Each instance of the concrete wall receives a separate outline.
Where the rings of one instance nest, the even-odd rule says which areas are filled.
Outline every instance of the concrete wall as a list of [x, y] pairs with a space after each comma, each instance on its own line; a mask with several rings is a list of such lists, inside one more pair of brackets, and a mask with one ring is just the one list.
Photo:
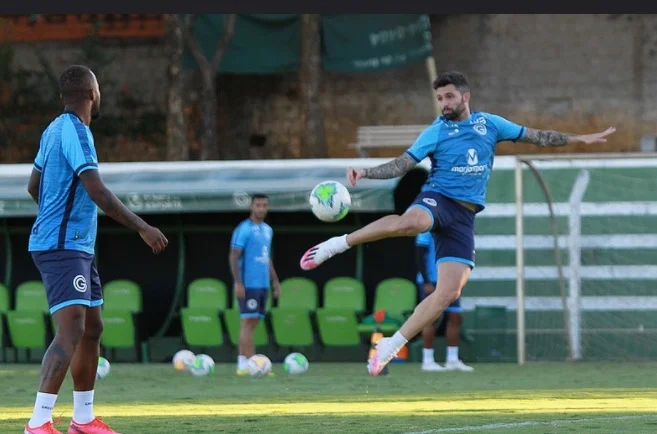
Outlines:
[[[619, 130], [609, 143], [594, 150], [638, 150], [641, 137], [657, 133], [657, 16], [565, 15], [450, 15], [431, 18], [437, 70], [458, 69], [467, 74], [472, 86], [472, 109], [494, 112], [531, 127], [581, 133], [593, 132], [614, 124]], [[355, 141], [357, 126], [377, 124], [420, 124], [432, 122], [434, 111], [430, 86], [424, 62], [407, 67], [369, 74], [325, 74], [321, 89], [325, 128], [330, 157], [357, 156], [347, 145]], [[298, 156], [303, 143], [299, 84], [296, 73], [277, 76], [220, 76], [219, 81], [219, 108], [220, 143], [234, 146], [239, 158], [293, 158]], [[106, 110], [116, 110], [118, 94], [130, 95], [152, 107], [166, 109], [166, 58], [162, 44], [144, 43], [132, 45], [105, 42], [103, 53], [115, 58], [100, 78], [107, 82], [103, 101]], [[81, 47], [80, 43], [44, 45], [47, 55], [57, 70], [75, 61]], [[30, 47], [21, 46], [16, 60], [23, 66], [40, 68]], [[503, 144], [497, 153], [537, 152], [532, 145]], [[253, 134], [266, 136], [266, 145], [261, 148], [250, 147], [249, 142]], [[372, 153], [376, 156], [399, 155], [400, 149]], [[567, 150], [587, 151], [595, 149], [578, 146]], [[190, 91], [191, 99], [202, 97], [199, 92]]]

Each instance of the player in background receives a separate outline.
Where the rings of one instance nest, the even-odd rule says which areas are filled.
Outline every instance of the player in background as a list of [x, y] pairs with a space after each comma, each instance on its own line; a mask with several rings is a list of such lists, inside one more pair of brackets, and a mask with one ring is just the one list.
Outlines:
[[[447, 325], [446, 330], [447, 347], [446, 360], [444, 367], [435, 362], [433, 344], [436, 332], [436, 323], [431, 323], [423, 328], [422, 333], [423, 344], [422, 361], [422, 370], [427, 372], [450, 371], [461, 371], [470, 372], [475, 369], [465, 364], [459, 359], [458, 354], [463, 310], [461, 306], [459, 297], [445, 309]], [[420, 302], [434, 291], [437, 282], [436, 267], [436, 252], [434, 236], [431, 232], [425, 232], [416, 236], [415, 243], [415, 257], [418, 270], [416, 280]]]
[[260, 319], [264, 318], [271, 284], [274, 298], [280, 297], [280, 283], [270, 256], [273, 233], [272, 228], [264, 221], [268, 213], [269, 201], [267, 196], [263, 194], [254, 194], [251, 199], [249, 218], [241, 222], [234, 230], [232, 236], [229, 257], [230, 268], [234, 282], [234, 292], [239, 304], [241, 323], [239, 342], [239, 352], [237, 364], [237, 375], [247, 375], [247, 360], [256, 353], [253, 339], [253, 333]]
[[159, 253], [166, 248], [169, 240], [157, 229], [150, 226], [127, 208], [104, 184], [99, 174], [98, 161], [93, 138], [89, 125], [100, 113], [100, 91], [96, 77], [88, 67], [73, 64], [61, 74], [59, 83], [64, 112], [50, 123], [42, 135], [39, 148], [28, 184], [28, 191], [39, 207], [29, 240], [29, 250], [44, 284], [51, 314], [57, 326], [55, 335], [42, 360], [41, 379], [32, 416], [25, 427], [24, 434], [58, 434], [52, 420], [53, 409], [62, 383], [70, 366], [73, 383], [73, 417], [68, 430], [69, 434], [110, 434], [116, 432], [93, 414], [94, 389], [102, 330], [101, 307], [103, 303], [101, 284], [94, 260], [97, 225], [97, 207], [118, 222], [137, 232], [154, 253]]
[[558, 147], [576, 143], [594, 144], [606, 141], [606, 137], [615, 132], [613, 127], [599, 133], [579, 135], [523, 127], [497, 115], [484, 112], [471, 112], [469, 104], [471, 95], [466, 77], [458, 72], [445, 72], [432, 83], [443, 114], [420, 134], [413, 145], [400, 156], [384, 164], [370, 168], [347, 168], [347, 178], [353, 187], [361, 179], [387, 179], [403, 176], [427, 156], [431, 161], [431, 173], [415, 201], [403, 215], [387, 215], [352, 233], [331, 238], [309, 249], [301, 258], [300, 265], [303, 270], [313, 269], [332, 257], [358, 245], [392, 237], [413, 236], [428, 231], [436, 233], [438, 280], [435, 291], [418, 305], [414, 312], [392, 337], [380, 339], [376, 353], [368, 362], [368, 372], [376, 376], [407, 342], [439, 317], [443, 310], [459, 297], [474, 265], [474, 219], [485, 207], [486, 190], [493, 165], [496, 143], [503, 141], [516, 141], [534, 144], [541, 147]]

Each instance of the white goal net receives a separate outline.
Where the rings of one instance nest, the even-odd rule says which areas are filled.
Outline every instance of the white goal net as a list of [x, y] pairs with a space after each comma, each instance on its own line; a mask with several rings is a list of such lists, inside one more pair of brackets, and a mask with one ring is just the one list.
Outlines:
[[483, 340], [483, 355], [503, 354], [521, 364], [528, 361], [569, 360], [626, 360], [657, 359], [657, 155], [649, 154], [597, 155], [505, 156], [496, 161], [488, 191], [488, 206], [477, 218], [476, 254], [477, 265], [463, 294], [465, 309], [475, 313], [474, 329], [478, 340]]

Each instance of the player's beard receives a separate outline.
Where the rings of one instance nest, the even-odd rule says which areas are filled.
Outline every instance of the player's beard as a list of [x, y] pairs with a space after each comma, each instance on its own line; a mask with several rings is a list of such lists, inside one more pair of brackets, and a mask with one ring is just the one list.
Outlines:
[[450, 111], [446, 113], [443, 110], [443, 116], [448, 120], [452, 121], [459, 118], [465, 110], [465, 105], [462, 101], [460, 104]]

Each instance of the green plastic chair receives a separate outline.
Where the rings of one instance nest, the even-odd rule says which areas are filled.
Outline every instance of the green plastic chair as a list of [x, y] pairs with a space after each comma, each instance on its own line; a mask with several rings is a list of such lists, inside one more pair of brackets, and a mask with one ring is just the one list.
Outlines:
[[4, 285], [0, 283], [0, 315], [9, 311], [10, 309], [10, 303], [9, 292], [8, 288]]
[[312, 326], [309, 313], [306, 309], [300, 308], [284, 308], [273, 308], [271, 312], [271, 321], [274, 339], [277, 345], [281, 347], [299, 347], [310, 346], [314, 343]]
[[304, 277], [293, 277], [285, 279], [281, 283], [281, 295], [278, 301], [278, 307], [284, 308], [306, 309], [312, 311], [318, 308], [318, 288], [316, 282]]
[[137, 343], [133, 314], [130, 310], [122, 309], [102, 309], [102, 317], [104, 326], [101, 338], [101, 343], [106, 349], [129, 348], [135, 348]]
[[214, 308], [182, 308], [181, 313], [183, 337], [186, 343], [192, 346], [205, 347], [221, 347], [224, 343], [224, 334], [218, 313]]
[[46, 327], [43, 313], [39, 311], [33, 310], [31, 311], [13, 311], [7, 312], [7, 320], [9, 332], [13, 347], [21, 349], [46, 349]]
[[413, 311], [417, 303], [417, 288], [415, 284], [408, 279], [400, 278], [389, 278], [379, 282], [375, 291], [374, 312], [382, 309], [393, 315], [403, 316], [407, 312]]
[[327, 281], [324, 286], [324, 308], [347, 308], [352, 309], [356, 312], [361, 312], [365, 310], [366, 297], [365, 296], [365, 288], [362, 282], [352, 277], [336, 277]]
[[118, 279], [105, 284], [103, 288], [104, 307], [107, 309], [123, 309], [128, 310], [134, 313], [142, 313], [142, 294], [141, 287], [136, 283], [130, 280], [124, 279]]
[[[224, 319], [230, 343], [235, 346], [239, 346], [239, 338], [241, 323], [239, 310], [235, 309], [229, 309], [223, 312]], [[269, 339], [268, 334], [264, 320], [260, 320], [254, 330], [253, 340], [256, 347], [261, 346], [265, 346], [269, 344]]]
[[324, 346], [354, 346], [360, 344], [360, 337], [355, 312], [349, 308], [324, 308], [317, 310], [317, 321], [320, 337]]
[[187, 292], [187, 307], [194, 308], [213, 308], [219, 311], [223, 311], [227, 309], [228, 305], [227, 288], [226, 284], [221, 280], [214, 278], [197, 278], [188, 285]]
[[45, 288], [42, 282], [34, 280], [24, 282], [17, 286], [15, 296], [15, 311], [35, 311], [45, 313], [49, 313], [49, 308]]

